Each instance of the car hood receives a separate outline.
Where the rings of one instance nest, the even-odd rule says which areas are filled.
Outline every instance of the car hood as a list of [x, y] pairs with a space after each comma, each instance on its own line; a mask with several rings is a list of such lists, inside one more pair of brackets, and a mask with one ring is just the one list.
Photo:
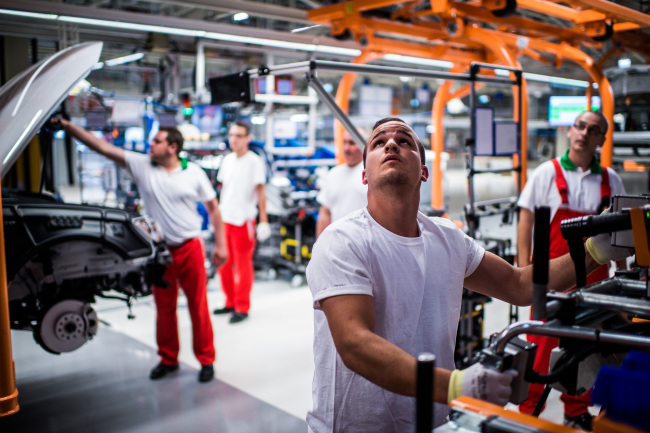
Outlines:
[[87, 42], [65, 49], [37, 63], [13, 78], [0, 88], [0, 177], [3, 178], [35, 134], [76, 84], [90, 72], [99, 59], [103, 44], [99, 42]]

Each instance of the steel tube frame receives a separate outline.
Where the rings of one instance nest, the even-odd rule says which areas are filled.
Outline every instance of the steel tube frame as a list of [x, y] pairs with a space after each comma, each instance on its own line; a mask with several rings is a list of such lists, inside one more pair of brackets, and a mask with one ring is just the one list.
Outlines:
[[495, 352], [499, 355], [505, 354], [505, 349], [508, 342], [513, 338], [521, 334], [530, 334], [546, 336], [558, 338], [562, 337], [590, 341], [595, 341], [613, 344], [621, 344], [640, 349], [650, 350], [650, 337], [645, 337], [617, 332], [597, 330], [593, 328], [574, 327], [564, 327], [554, 326], [558, 321], [553, 321], [546, 323], [539, 321], [527, 321], [514, 323], [501, 332], [490, 346], [495, 348]]

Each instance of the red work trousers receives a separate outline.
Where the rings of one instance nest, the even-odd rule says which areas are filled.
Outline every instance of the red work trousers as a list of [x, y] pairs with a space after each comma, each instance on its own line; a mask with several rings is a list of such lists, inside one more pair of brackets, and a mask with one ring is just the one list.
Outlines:
[[256, 223], [253, 219], [240, 226], [224, 223], [224, 232], [227, 244], [228, 259], [219, 270], [222, 289], [226, 298], [225, 308], [233, 308], [237, 312], [247, 314], [250, 308], [250, 295], [254, 279], [253, 255], [256, 243]]
[[199, 238], [195, 238], [178, 247], [170, 248], [172, 259], [172, 264], [168, 266], [163, 278], [171, 284], [168, 288], [153, 287], [153, 294], [157, 311], [156, 324], [158, 351], [162, 363], [168, 365], [174, 365], [178, 363], [178, 356], [180, 348], [177, 318], [177, 302], [179, 291], [179, 284], [184, 291], [192, 324], [193, 346], [194, 354], [202, 366], [214, 363], [216, 356], [213, 331], [207, 298], [207, 278], [204, 260], [204, 252], [202, 242]]

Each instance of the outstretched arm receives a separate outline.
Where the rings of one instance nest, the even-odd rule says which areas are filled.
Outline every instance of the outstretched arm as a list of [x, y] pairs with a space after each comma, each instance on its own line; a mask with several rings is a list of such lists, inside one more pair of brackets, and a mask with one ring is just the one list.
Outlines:
[[88, 131], [64, 119], [59, 119], [60, 122], [64, 131], [94, 151], [113, 161], [122, 167], [126, 167], [125, 151], [95, 136]]
[[[464, 286], [470, 290], [494, 297], [509, 303], [522, 306], [531, 304], [533, 287], [532, 276], [532, 265], [521, 268], [515, 267], [493, 253], [486, 252], [478, 268], [468, 277], [464, 281]], [[569, 254], [553, 259], [549, 263], [549, 269], [548, 290], [564, 291], [575, 285], [575, 270], [573, 262]], [[587, 274], [591, 273], [600, 266], [592, 257], [589, 252], [585, 251], [585, 262]]]

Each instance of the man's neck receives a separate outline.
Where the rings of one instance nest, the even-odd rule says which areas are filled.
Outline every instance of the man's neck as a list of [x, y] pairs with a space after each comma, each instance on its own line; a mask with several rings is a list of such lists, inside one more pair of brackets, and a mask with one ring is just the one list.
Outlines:
[[581, 153], [575, 152], [570, 149], [568, 155], [569, 158], [573, 163], [576, 167], [580, 167], [584, 171], [588, 170], [591, 166], [594, 156], [594, 154]]
[[168, 173], [170, 173], [176, 170], [181, 166], [181, 162], [179, 158], [177, 158], [171, 157], [166, 160], [159, 163], [157, 164], [160, 166]]
[[419, 230], [417, 222], [417, 216], [419, 204], [419, 189], [409, 196], [402, 191], [375, 191], [368, 191], [368, 204], [367, 208], [369, 213], [376, 222], [394, 234], [405, 237], [415, 237], [419, 236]]
[[247, 148], [243, 148], [245, 149], [241, 149], [235, 152], [236, 156], [239, 158], [240, 158], [247, 154], [249, 149]]

